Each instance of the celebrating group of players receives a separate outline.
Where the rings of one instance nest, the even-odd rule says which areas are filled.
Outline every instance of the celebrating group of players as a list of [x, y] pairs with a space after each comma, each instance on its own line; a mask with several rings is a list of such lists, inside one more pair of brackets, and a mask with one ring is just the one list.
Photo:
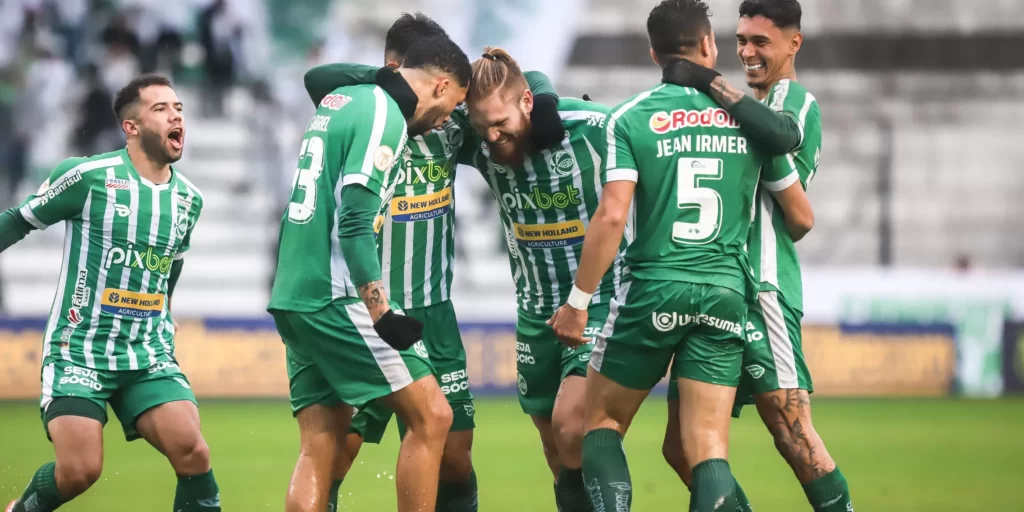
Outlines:
[[[718, 53], [706, 3], [698, 0], [663, 0], [646, 20], [653, 61], [663, 69], [663, 82], [610, 109], [587, 99], [560, 98], [542, 73], [522, 71], [509, 53], [491, 47], [473, 64], [438, 24], [421, 14], [401, 16], [386, 34], [384, 67], [338, 64], [315, 67], [304, 78], [317, 111], [304, 134], [291, 201], [282, 218], [277, 272], [268, 307], [286, 347], [291, 405], [300, 428], [301, 452], [288, 488], [286, 511], [335, 511], [340, 487], [363, 442], [379, 443], [393, 413], [403, 436], [397, 472], [398, 511], [476, 511], [479, 507], [471, 453], [475, 414], [463, 346], [450, 297], [454, 255], [454, 183], [457, 164], [475, 167], [494, 194], [517, 292], [516, 341], [519, 403], [539, 431], [559, 511], [629, 511], [633, 494], [622, 440], [641, 402], [668, 371], [672, 380], [663, 455], [691, 491], [690, 511], [752, 510], [726, 461], [730, 415], [753, 402], [816, 512], [853, 511], [848, 485], [811, 424], [809, 394], [814, 389], [800, 349], [801, 281], [794, 244], [813, 227], [813, 212], [804, 191], [818, 167], [822, 122], [815, 98], [795, 80], [794, 58], [802, 43], [798, 0], [745, 0], [740, 7], [736, 46], [753, 98], [733, 87], [714, 71]], [[179, 478], [174, 511], [220, 511], [219, 492], [201, 433], [195, 397], [174, 358], [170, 299], [202, 207], [202, 195], [173, 167], [185, 145], [182, 107], [166, 79], [147, 75], [128, 84], [114, 102], [129, 144], [121, 151], [62, 162], [37, 194], [0, 216], [0, 252], [35, 230], [66, 220], [64, 263], [44, 342], [41, 414], [57, 460], [41, 467], [9, 512], [49, 512], [83, 492], [98, 479], [102, 465], [102, 431], [109, 402], [130, 440], [143, 437], [167, 457]]]

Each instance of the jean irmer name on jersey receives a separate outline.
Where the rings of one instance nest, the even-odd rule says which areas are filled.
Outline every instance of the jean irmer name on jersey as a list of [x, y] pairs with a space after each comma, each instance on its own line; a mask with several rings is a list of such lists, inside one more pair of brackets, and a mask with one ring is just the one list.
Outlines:
[[699, 152], [708, 152], [738, 154], [748, 154], [748, 143], [746, 137], [735, 135], [703, 135], [684, 135], [670, 138], [662, 139], [657, 142], [658, 152], [657, 158], [665, 157], [674, 155], [678, 153]]

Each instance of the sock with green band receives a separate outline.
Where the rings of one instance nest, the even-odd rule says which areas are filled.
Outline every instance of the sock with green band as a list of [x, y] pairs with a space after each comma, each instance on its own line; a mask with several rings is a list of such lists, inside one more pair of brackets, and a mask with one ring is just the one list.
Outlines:
[[737, 481], [735, 482], [736, 490], [737, 512], [754, 512], [751, 505], [743, 490]]
[[853, 510], [848, 483], [838, 467], [833, 471], [819, 478], [808, 483], [803, 486], [806, 495], [815, 512], [847, 512]]
[[597, 429], [586, 433], [583, 442], [583, 468], [584, 485], [590, 496], [594, 509], [610, 511], [626, 511], [630, 510], [632, 495], [631, 480], [621, 437], [618, 432], [612, 429]]
[[174, 512], [221, 512], [219, 489], [212, 470], [197, 476], [179, 476], [174, 501]]
[[14, 507], [12, 512], [50, 512], [56, 509], [66, 502], [61, 495], [57, 487], [55, 475], [55, 463], [51, 462], [44, 465], [37, 470], [25, 491]]
[[436, 505], [436, 512], [477, 512], [478, 508], [478, 494], [477, 479], [475, 470], [472, 470], [469, 478], [466, 482], [458, 483], [439, 482]]
[[693, 490], [690, 501], [690, 512], [734, 511], [738, 508], [737, 497], [737, 482], [731, 473], [728, 463], [725, 459], [708, 459], [696, 465], [693, 469]]
[[339, 493], [341, 485], [342, 485], [343, 479], [338, 479], [333, 481], [332, 486], [329, 493], [329, 496], [327, 512], [336, 512], [338, 509]]
[[586, 487], [584, 486], [582, 469], [571, 469], [563, 466], [560, 470], [556, 494], [556, 501], [558, 502], [561, 512], [589, 512], [593, 510], [593, 505], [590, 500]]

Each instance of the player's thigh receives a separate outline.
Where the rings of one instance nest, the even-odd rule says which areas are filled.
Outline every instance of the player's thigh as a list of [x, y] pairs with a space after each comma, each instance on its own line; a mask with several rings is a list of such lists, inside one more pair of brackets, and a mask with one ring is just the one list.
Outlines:
[[56, 460], [64, 475], [94, 481], [101, 471], [103, 462], [103, 429], [106, 419], [106, 410], [87, 398], [63, 397], [54, 400], [43, 414], [48, 435], [53, 443]]
[[622, 286], [618, 296], [612, 300], [605, 325], [597, 340], [590, 358], [591, 373], [595, 372], [625, 388], [648, 391], [664, 377], [681, 336], [681, 330], [673, 320], [670, 326], [661, 320], [666, 311], [675, 311], [679, 293], [677, 283], [666, 283], [647, 281], [633, 280]]
[[334, 405], [313, 404], [298, 411], [295, 416], [299, 427], [300, 437], [300, 444], [302, 452], [308, 456], [334, 458], [339, 444], [339, 433], [347, 431], [352, 417], [352, 407], [339, 403]]
[[424, 324], [423, 340], [442, 391], [452, 408], [453, 416], [452, 433], [475, 429], [475, 410], [467, 367], [467, 358], [454, 308], [450, 300], [422, 308], [406, 309], [406, 314], [419, 320]]
[[410, 430], [419, 430], [428, 436], [445, 435], [451, 426], [452, 412], [450, 407], [435, 380], [432, 376], [428, 375], [418, 379], [411, 384], [383, 398], [384, 403], [397, 415], [399, 420]]
[[49, 421], [62, 416], [74, 416], [92, 419], [99, 423], [101, 430], [107, 421], [107, 403], [111, 395], [117, 388], [119, 383], [118, 372], [91, 369], [57, 358], [47, 357], [43, 362], [41, 373], [42, 387], [40, 401], [40, 413], [45, 433], [52, 439], [49, 429]]
[[[395, 392], [423, 377], [434, 375], [427, 353], [422, 341], [403, 351], [397, 351], [382, 340], [376, 333], [368, 310], [361, 301], [335, 301], [316, 313], [290, 313], [287, 319], [295, 337], [289, 347], [309, 358], [318, 372], [328, 384], [335, 397], [346, 404], [359, 406]], [[401, 311], [397, 304], [391, 303], [392, 310]]]
[[151, 428], [173, 428], [173, 434], [168, 430], [167, 442], [188, 440], [195, 442], [201, 439], [199, 428], [198, 404], [189, 382], [176, 363], [171, 360], [157, 363], [148, 369], [134, 371], [130, 377], [126, 374], [126, 382], [112, 396], [110, 402], [111, 407], [121, 423], [126, 439], [130, 441], [143, 437], [138, 423], [147, 413], [156, 409], [165, 404], [180, 402], [169, 408], [184, 416], [178, 417], [174, 414], [158, 414], [171, 423], [149, 421], [147, 426]]
[[603, 428], [617, 430], [622, 436], [626, 433], [637, 411], [651, 389], [635, 389], [624, 386], [592, 368], [587, 377], [585, 397], [585, 432]]
[[138, 434], [156, 449], [169, 458], [174, 465], [187, 463], [183, 460], [195, 457], [208, 459], [208, 449], [201, 433], [199, 410], [194, 402], [187, 400], [179, 400], [161, 404], [147, 410], [139, 416], [135, 423], [135, 428]]
[[393, 415], [393, 411], [384, 404], [383, 400], [376, 400], [363, 407], [357, 409], [351, 420], [351, 424], [347, 432], [357, 434], [362, 438], [363, 442], [375, 444], [379, 444], [383, 437]]
[[569, 349], [557, 340], [551, 327], [546, 324], [547, 316], [519, 311], [516, 330], [517, 384], [519, 402], [523, 412], [532, 416], [551, 417], [563, 374], [562, 355]]

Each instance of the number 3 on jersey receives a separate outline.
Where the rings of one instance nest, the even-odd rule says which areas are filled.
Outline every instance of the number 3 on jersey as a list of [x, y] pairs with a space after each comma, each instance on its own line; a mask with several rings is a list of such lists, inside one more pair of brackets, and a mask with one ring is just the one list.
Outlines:
[[325, 145], [322, 138], [316, 136], [303, 140], [299, 160], [300, 166], [297, 170], [297, 174], [292, 194], [292, 200], [288, 208], [288, 217], [291, 222], [298, 224], [303, 224], [311, 220], [315, 211], [317, 196], [317, 186], [316, 182], [323, 170]]
[[712, 188], [700, 187], [704, 180], [720, 180], [723, 176], [723, 163], [721, 159], [709, 158], [683, 158], [678, 161], [677, 205], [683, 216], [692, 216], [692, 210], [697, 210], [697, 222], [674, 222], [672, 232], [674, 241], [681, 244], [698, 245], [709, 243], [717, 237], [721, 229], [722, 211], [722, 199], [719, 193]]

